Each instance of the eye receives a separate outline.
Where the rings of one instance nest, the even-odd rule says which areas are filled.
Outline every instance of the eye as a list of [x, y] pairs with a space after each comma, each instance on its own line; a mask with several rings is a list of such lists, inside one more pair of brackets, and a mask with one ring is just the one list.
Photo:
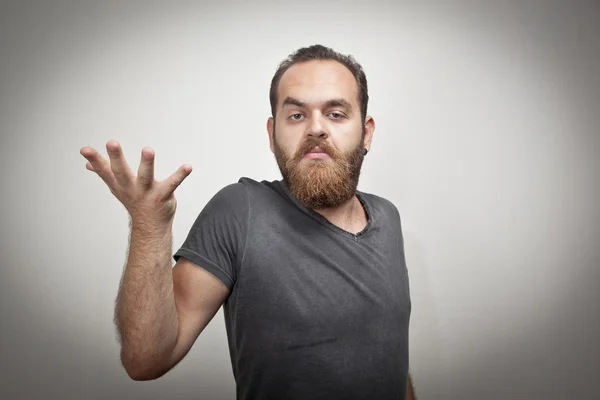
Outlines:
[[303, 116], [302, 114], [298, 113], [294, 114], [292, 114], [289, 118], [293, 120], [300, 120]]
[[332, 116], [335, 119], [340, 119], [344, 118], [344, 115], [340, 113], [336, 112], [333, 112], [328, 115]]

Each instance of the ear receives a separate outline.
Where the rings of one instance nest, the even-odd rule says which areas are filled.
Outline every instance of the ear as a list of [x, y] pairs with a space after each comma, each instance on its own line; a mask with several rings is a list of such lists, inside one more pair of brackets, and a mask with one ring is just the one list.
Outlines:
[[269, 117], [267, 121], [267, 132], [268, 132], [270, 148], [272, 153], [274, 153], [274, 140], [273, 136], [274, 130], [274, 124], [275, 122], [273, 117]]
[[374, 119], [370, 116], [367, 116], [365, 120], [365, 128], [364, 147], [369, 151], [370, 151], [372, 139], [374, 133], [375, 127], [375, 123]]

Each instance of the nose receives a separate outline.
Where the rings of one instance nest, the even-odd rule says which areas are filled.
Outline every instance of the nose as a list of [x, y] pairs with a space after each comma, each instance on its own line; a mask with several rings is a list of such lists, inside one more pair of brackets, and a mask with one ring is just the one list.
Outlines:
[[307, 136], [318, 137], [316, 138], [325, 139], [328, 137], [328, 133], [323, 124], [321, 120], [318, 116], [314, 116], [310, 121], [307, 128]]

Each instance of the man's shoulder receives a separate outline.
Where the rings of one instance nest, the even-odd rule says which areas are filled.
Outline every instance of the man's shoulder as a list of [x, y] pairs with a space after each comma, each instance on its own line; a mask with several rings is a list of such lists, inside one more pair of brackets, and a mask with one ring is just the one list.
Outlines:
[[272, 181], [265, 180], [259, 181], [249, 177], [240, 177], [237, 182], [230, 183], [222, 187], [214, 196], [215, 200], [222, 201], [224, 200], [230, 202], [238, 203], [242, 201], [247, 202], [251, 202], [257, 199], [263, 199], [267, 196], [275, 194], [275, 192], [281, 192], [281, 182], [276, 180]]
[[281, 191], [282, 182], [278, 180], [271, 180], [273, 181], [265, 180], [258, 180], [248, 177], [242, 177], [238, 179], [237, 185], [243, 186], [248, 193], [254, 197], [256, 196], [272, 194], [273, 192], [277, 192]]
[[382, 196], [367, 192], [359, 191], [363, 198], [373, 207], [385, 213], [389, 213], [399, 215], [398, 209], [393, 202], [386, 198]]
[[240, 177], [237, 183], [241, 184], [250, 189], [251, 190], [256, 190], [256, 189], [260, 190], [275, 185], [279, 181], [257, 180], [249, 177], [243, 176], [241, 177]]
[[249, 177], [242, 176], [235, 182], [227, 184], [220, 189], [219, 192], [225, 192], [234, 195], [244, 191], [251, 191], [262, 190], [273, 187], [277, 185], [279, 181], [269, 181], [265, 180], [259, 181]]

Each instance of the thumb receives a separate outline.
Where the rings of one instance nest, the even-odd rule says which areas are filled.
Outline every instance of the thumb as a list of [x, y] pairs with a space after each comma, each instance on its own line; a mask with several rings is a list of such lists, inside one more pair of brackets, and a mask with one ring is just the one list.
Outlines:
[[164, 183], [165, 188], [163, 189], [165, 190], [163, 198], [169, 198], [177, 188], [183, 181], [192, 171], [192, 167], [188, 164], [184, 164], [175, 172], [166, 179]]

